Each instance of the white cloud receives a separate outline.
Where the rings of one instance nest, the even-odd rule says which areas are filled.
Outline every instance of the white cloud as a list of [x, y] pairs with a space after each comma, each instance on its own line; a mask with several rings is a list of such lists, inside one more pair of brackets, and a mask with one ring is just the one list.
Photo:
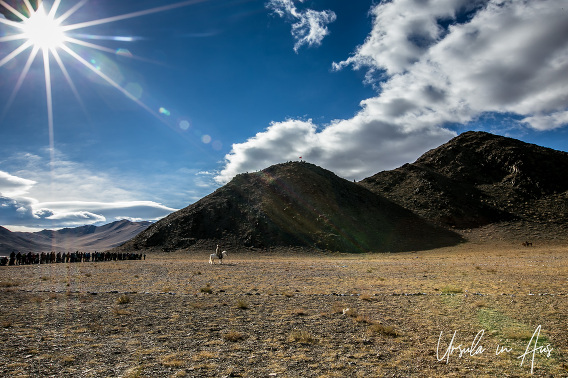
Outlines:
[[530, 124], [534, 128], [538, 130], [550, 130], [562, 127], [568, 123], [568, 111], [562, 111], [544, 115], [537, 115], [529, 117], [524, 118], [521, 122]]
[[383, 70], [389, 75], [402, 73], [409, 69], [427, 53], [430, 47], [437, 43], [445, 34], [446, 30], [440, 25], [439, 21], [454, 19], [459, 11], [466, 12], [473, 10], [487, 0], [436, 0], [432, 1], [416, 0], [397, 0], [390, 2], [383, 2], [373, 8], [370, 13], [374, 18], [374, 27], [364, 44], [360, 46], [352, 57], [342, 62], [333, 64], [336, 70], [351, 64], [357, 69], [365, 66]]
[[217, 177], [217, 182], [225, 182], [238, 173], [260, 169], [274, 163], [303, 157], [346, 178], [361, 179], [384, 169], [391, 169], [403, 163], [412, 161], [427, 150], [447, 141], [456, 134], [444, 128], [447, 124], [466, 124], [485, 114], [514, 114], [523, 118], [518, 127], [523, 124], [541, 130], [563, 127], [568, 123], [568, 11], [565, 0], [522, 1], [518, 0], [395, 0], [378, 4], [370, 10], [374, 18], [372, 32], [350, 59], [334, 64], [335, 70], [350, 66], [356, 69], [368, 68], [368, 80], [379, 77], [375, 83], [379, 91], [377, 96], [361, 102], [362, 108], [355, 117], [320, 126], [308, 121], [291, 120], [271, 124], [267, 129], [243, 143], [235, 144], [227, 156], [224, 168]]
[[[526, 116], [525, 122], [538, 129], [557, 127], [566, 123], [561, 115], [566, 110], [568, 101], [568, 14], [564, 0], [524, 1], [508, 1], [502, 0], [469, 2], [440, 0], [426, 2], [415, 0], [398, 0], [377, 5], [372, 12], [375, 17], [373, 30], [366, 42], [358, 48], [353, 57], [334, 65], [336, 69], [352, 64], [356, 69], [367, 65], [371, 71], [381, 70], [390, 76], [381, 86], [381, 95], [368, 101], [369, 106], [381, 107], [399, 117], [412, 117], [420, 121], [437, 120], [439, 125], [445, 122], [465, 123], [486, 112], [511, 113]], [[444, 29], [440, 24], [468, 12], [471, 18], [460, 24], [455, 21]], [[418, 17], [421, 28], [408, 27]], [[546, 128], [542, 120], [549, 120], [556, 123]], [[428, 4], [428, 8], [414, 6], [421, 3]], [[415, 41], [427, 40], [425, 46]], [[400, 108], [400, 104], [407, 104], [408, 108]]]
[[37, 183], [34, 181], [11, 175], [6, 172], [0, 171], [0, 195], [8, 195], [6, 196], [19, 195], [28, 192], [31, 187]]
[[332, 11], [328, 10], [320, 11], [309, 9], [302, 11], [298, 10], [293, 0], [270, 0], [265, 6], [280, 17], [289, 19], [292, 24], [292, 35], [296, 42], [293, 49], [297, 53], [300, 47], [304, 45], [311, 47], [320, 45], [324, 37], [330, 33], [326, 25], [336, 20], [336, 14]]
[[265, 131], [257, 134], [244, 143], [233, 145], [233, 149], [226, 157], [226, 165], [216, 178], [217, 182], [224, 183], [228, 181], [238, 173], [258, 170], [279, 162], [302, 159], [320, 165], [347, 179], [362, 179], [378, 172], [382, 168], [392, 168], [417, 158], [417, 151], [425, 151], [445, 142], [456, 134], [441, 128], [427, 127], [403, 129], [394, 124], [379, 120], [365, 108], [355, 118], [333, 122], [320, 132], [312, 121], [291, 120], [274, 123]]
[[52, 163], [38, 155], [21, 154], [12, 158], [10, 164], [20, 167], [15, 173], [0, 171], [0, 188], [3, 192], [0, 196], [0, 224], [10, 229], [26, 227], [34, 229], [71, 227], [89, 224], [102, 224], [122, 219], [134, 219], [157, 220], [176, 210], [152, 201], [132, 201], [140, 194], [121, 189], [113, 178], [107, 175], [97, 174], [80, 164], [67, 160], [60, 153], [56, 153], [57, 159]]

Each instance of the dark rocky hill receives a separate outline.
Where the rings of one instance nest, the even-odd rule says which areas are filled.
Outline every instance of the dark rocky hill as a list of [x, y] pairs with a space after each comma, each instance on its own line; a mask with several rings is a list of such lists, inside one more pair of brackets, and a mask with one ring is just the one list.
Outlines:
[[460, 228], [472, 228], [503, 221], [519, 221], [543, 223], [568, 224], [568, 153], [555, 150], [484, 132], [467, 132], [426, 153], [415, 162], [391, 171], [384, 171], [362, 181], [363, 186], [438, 224]]
[[164, 218], [121, 247], [125, 249], [157, 249], [169, 251], [194, 247], [212, 248], [216, 244], [257, 247], [262, 248], [281, 246], [313, 247], [348, 252], [377, 251], [402, 251], [432, 248], [456, 244], [462, 241], [458, 234], [432, 225], [411, 212], [358, 184], [340, 178], [331, 172], [312, 164], [301, 162], [292, 162], [272, 166], [260, 172], [238, 175], [229, 183], [208, 196], [193, 204]]
[[58, 230], [45, 230], [37, 232], [12, 232], [0, 226], [0, 255], [6, 255], [10, 253], [14, 250], [26, 252], [74, 251], [78, 250], [83, 251], [107, 250], [118, 246], [129, 240], [148, 227], [152, 222], [133, 222], [126, 220], [121, 220], [97, 227], [92, 225], [73, 228], [66, 228]]

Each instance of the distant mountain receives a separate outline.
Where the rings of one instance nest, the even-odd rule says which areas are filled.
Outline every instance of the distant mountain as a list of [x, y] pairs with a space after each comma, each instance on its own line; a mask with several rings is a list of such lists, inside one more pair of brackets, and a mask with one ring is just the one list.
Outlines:
[[5, 228], [0, 226], [0, 255], [6, 255], [10, 254], [12, 250], [27, 251], [33, 251], [37, 250], [41, 247], [37, 243], [26, 238], [13, 233]]
[[92, 225], [73, 228], [67, 228], [55, 231], [51, 230], [45, 230], [33, 233], [27, 232], [12, 232], [0, 226], [0, 254], [8, 254], [13, 250], [38, 252], [59, 251], [100, 251], [107, 250], [120, 245], [136, 236], [139, 233], [151, 225], [151, 222], [133, 222], [126, 220], [121, 220], [98, 227]]
[[568, 153], [555, 150], [484, 132], [466, 132], [443, 145], [426, 153], [415, 162], [390, 171], [384, 171], [364, 180], [360, 183], [373, 192], [379, 194], [437, 224], [461, 228], [472, 228], [503, 221], [519, 221], [543, 223], [568, 224]]
[[457, 234], [431, 224], [409, 211], [360, 185], [338, 177], [331, 172], [312, 164], [301, 162], [292, 162], [272, 166], [260, 172], [239, 175], [226, 185], [199, 201], [160, 220], [121, 247], [125, 249], [156, 249], [170, 251], [192, 247], [205, 246], [212, 248], [215, 244], [247, 246], [263, 248], [281, 246], [317, 247], [332, 250], [355, 252], [370, 251], [404, 251], [445, 246], [458, 243], [462, 240]]

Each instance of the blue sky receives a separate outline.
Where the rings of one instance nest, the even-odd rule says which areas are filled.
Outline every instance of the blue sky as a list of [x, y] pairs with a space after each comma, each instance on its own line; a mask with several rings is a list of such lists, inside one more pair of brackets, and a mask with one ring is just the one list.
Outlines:
[[[83, 26], [65, 31], [66, 47], [49, 54], [53, 121], [49, 124], [44, 60], [41, 50], [31, 62], [32, 45], [13, 58], [11, 54], [27, 39], [10, 40], [21, 32], [18, 26], [3, 20], [0, 24], [0, 182], [0, 224], [12, 230], [54, 228], [111, 222], [118, 219], [155, 220], [194, 202], [218, 188], [236, 174], [303, 157], [346, 178], [360, 180], [382, 170], [395, 168], [467, 130], [483, 130], [566, 151], [568, 112], [568, 14], [564, 0], [522, 1], [454, 0], [395, 0], [390, 2], [329, 0], [254, 0], [132, 1], [91, 0], [82, 2], [61, 0], [56, 18], [81, 3], [61, 24]], [[44, 0], [45, 11], [52, 9], [53, 1]], [[63, 71], [54, 57], [62, 59]], [[28, 61], [30, 70], [23, 76]]]

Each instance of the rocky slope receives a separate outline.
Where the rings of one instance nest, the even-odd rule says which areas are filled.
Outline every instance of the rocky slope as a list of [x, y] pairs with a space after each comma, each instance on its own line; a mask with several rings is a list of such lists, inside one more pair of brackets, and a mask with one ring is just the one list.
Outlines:
[[443, 145], [426, 153], [415, 162], [391, 171], [384, 171], [362, 181], [362, 185], [374, 192], [379, 194], [437, 224], [460, 228], [473, 228], [504, 221], [518, 221], [567, 225], [568, 218], [568, 153], [555, 150], [484, 132], [466, 132]]
[[378, 251], [401, 251], [439, 247], [459, 243], [462, 239], [452, 232], [432, 225], [411, 212], [358, 184], [340, 178], [331, 172], [312, 164], [301, 162], [292, 162], [272, 166], [260, 172], [239, 175], [226, 185], [198, 202], [172, 214], [151, 226], [120, 248], [129, 249], [157, 249], [170, 251], [192, 247], [212, 247], [215, 243], [263, 248], [281, 246], [314, 247], [347, 252]]

